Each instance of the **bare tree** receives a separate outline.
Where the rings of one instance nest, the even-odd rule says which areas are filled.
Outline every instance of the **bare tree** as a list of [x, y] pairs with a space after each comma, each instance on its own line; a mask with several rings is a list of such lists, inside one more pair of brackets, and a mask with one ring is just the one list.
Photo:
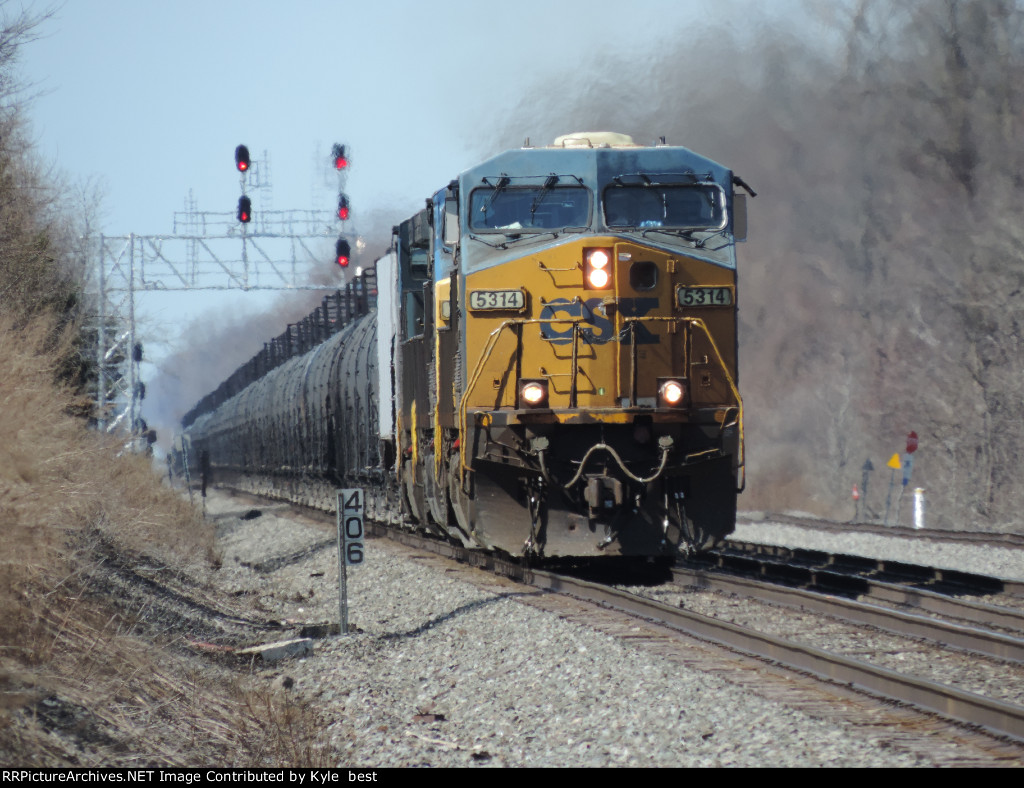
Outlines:
[[[1024, 287], [1024, 231], [1018, 217], [1022, 196], [1024, 96], [1024, 15], [1019, 0], [824, 0], [805, 4], [804, 24], [783, 29], [759, 20], [756, 35], [711, 26], [689, 27], [648, 63], [595, 64], [544, 108], [521, 108], [506, 142], [601, 124], [655, 139], [660, 134], [731, 165], [762, 193], [752, 205], [751, 242], [741, 250], [741, 376], [747, 404], [750, 472], [746, 506], [810, 510], [839, 519], [853, 515], [849, 492], [867, 458], [880, 468], [912, 428], [922, 436], [914, 482], [927, 487], [933, 521], [962, 527], [973, 517], [995, 526], [1013, 521], [1024, 506], [1024, 490], [1011, 476], [1024, 445], [1020, 380], [1024, 379], [1020, 302]], [[547, 128], [523, 128], [521, 118], [548, 117]], [[693, 42], [714, 42], [715, 57]]]

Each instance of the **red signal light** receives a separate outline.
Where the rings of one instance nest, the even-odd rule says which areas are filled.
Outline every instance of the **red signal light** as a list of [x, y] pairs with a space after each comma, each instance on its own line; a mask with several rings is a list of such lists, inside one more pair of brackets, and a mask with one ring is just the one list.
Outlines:
[[341, 170], [347, 167], [349, 163], [346, 153], [345, 146], [340, 144], [335, 143], [332, 147], [332, 152], [331, 154], [335, 169]]
[[247, 171], [251, 165], [250, 155], [248, 149], [245, 145], [240, 145], [236, 147], [235, 153], [236, 167], [241, 172]]
[[251, 201], [248, 197], [243, 195], [239, 200], [238, 204], [237, 217], [238, 221], [244, 223], [250, 223], [252, 216], [252, 210]]
[[345, 221], [349, 219], [350, 215], [350, 206], [349, 201], [346, 195], [343, 194], [339, 195], [339, 200], [337, 214], [340, 220]]
[[348, 241], [340, 237], [336, 243], [336, 263], [342, 267], [346, 267], [349, 265], [351, 257], [351, 249]]

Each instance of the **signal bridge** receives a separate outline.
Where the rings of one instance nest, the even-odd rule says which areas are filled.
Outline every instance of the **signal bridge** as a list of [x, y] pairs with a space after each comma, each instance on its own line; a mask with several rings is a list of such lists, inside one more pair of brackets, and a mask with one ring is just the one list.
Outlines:
[[169, 235], [100, 236], [96, 283], [98, 308], [97, 333], [98, 384], [96, 400], [97, 426], [110, 432], [122, 425], [134, 433], [145, 432], [139, 416], [145, 391], [138, 368], [143, 356], [136, 315], [136, 294], [142, 292], [211, 291], [335, 291], [343, 282], [324, 283], [329, 277], [312, 275], [340, 270], [331, 263], [331, 242], [337, 235], [337, 218], [332, 211], [288, 210], [284, 211], [255, 211], [252, 223], [239, 223], [232, 213], [194, 212], [175, 214], [174, 233]]
[[[241, 194], [236, 214], [198, 211], [190, 191], [185, 210], [174, 214], [174, 233], [166, 235], [99, 236], [95, 288], [98, 310], [96, 327], [98, 380], [95, 407], [97, 427], [110, 431], [123, 426], [135, 437], [148, 432], [139, 414], [145, 391], [139, 368], [144, 354], [136, 319], [136, 294], [142, 292], [206, 291], [333, 291], [342, 286], [345, 276], [333, 284], [324, 283], [333, 277], [322, 273], [339, 269], [325, 262], [331, 259], [327, 239], [336, 237], [334, 260], [344, 273], [352, 251], [344, 231], [338, 238], [338, 223], [350, 219], [350, 203], [343, 189], [350, 162], [344, 145], [333, 144], [330, 161], [338, 175], [339, 200], [336, 212], [309, 210], [269, 211], [272, 194], [267, 153], [262, 160], [253, 160], [246, 145], [235, 148], [235, 166], [240, 175]], [[254, 211], [249, 191], [260, 192], [263, 209]], [[362, 239], [355, 238], [356, 249], [363, 247]]]
[[253, 225], [239, 225], [230, 213], [189, 214], [188, 224], [178, 233], [180, 223], [176, 216], [174, 235], [152, 235], [102, 236], [100, 240], [101, 275], [105, 282], [100, 293], [144, 291], [222, 290], [335, 290], [338, 284], [324, 284], [311, 281], [311, 270], [329, 270], [330, 251], [328, 244], [318, 244], [336, 235], [333, 213], [324, 211], [256, 212]]

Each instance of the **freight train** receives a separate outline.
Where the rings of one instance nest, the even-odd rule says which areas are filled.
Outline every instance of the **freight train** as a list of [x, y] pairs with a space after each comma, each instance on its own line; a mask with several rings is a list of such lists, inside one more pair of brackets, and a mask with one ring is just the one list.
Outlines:
[[737, 378], [737, 242], [746, 239], [746, 197], [755, 195], [732, 171], [681, 146], [636, 144], [627, 135], [602, 132], [565, 135], [547, 146], [506, 151], [461, 174], [427, 200], [425, 208], [394, 228], [391, 248], [365, 273], [272, 343], [184, 417], [184, 446], [192, 467], [217, 480], [315, 505], [332, 506], [334, 487], [363, 486], [370, 516], [436, 534], [464, 545], [526, 557], [665, 556], [708, 549], [734, 531], [737, 495], [744, 486], [744, 413]]

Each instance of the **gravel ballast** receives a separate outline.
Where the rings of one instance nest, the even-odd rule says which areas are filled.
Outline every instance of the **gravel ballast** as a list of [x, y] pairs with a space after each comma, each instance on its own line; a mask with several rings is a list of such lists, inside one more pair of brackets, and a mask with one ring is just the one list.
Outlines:
[[734, 540], [817, 550], [901, 561], [907, 563], [957, 570], [1024, 582], [1024, 550], [998, 547], [987, 547], [954, 542], [929, 542], [924, 540], [857, 532], [856, 525], [851, 525], [848, 533], [832, 534], [763, 519], [756, 522], [739, 522], [732, 536]]
[[[719, 674], [697, 669], [586, 625], [523, 603], [541, 592], [506, 581], [467, 582], [431, 558], [423, 558], [387, 540], [368, 540], [366, 565], [348, 571], [352, 635], [317, 640], [313, 655], [253, 669], [315, 707], [324, 720], [331, 758], [343, 766], [744, 766], [911, 766], [932, 764], [931, 753], [891, 742], [885, 727], [859, 727], [771, 700]], [[221, 581], [248, 595], [261, 614], [299, 621], [338, 621], [336, 550], [322, 548], [295, 562], [254, 575], [252, 567], [324, 542], [325, 526], [272, 510], [247, 521], [230, 515], [248, 510], [242, 504], [215, 495], [210, 502], [210, 512], [223, 511], [217, 525], [224, 558]]]

